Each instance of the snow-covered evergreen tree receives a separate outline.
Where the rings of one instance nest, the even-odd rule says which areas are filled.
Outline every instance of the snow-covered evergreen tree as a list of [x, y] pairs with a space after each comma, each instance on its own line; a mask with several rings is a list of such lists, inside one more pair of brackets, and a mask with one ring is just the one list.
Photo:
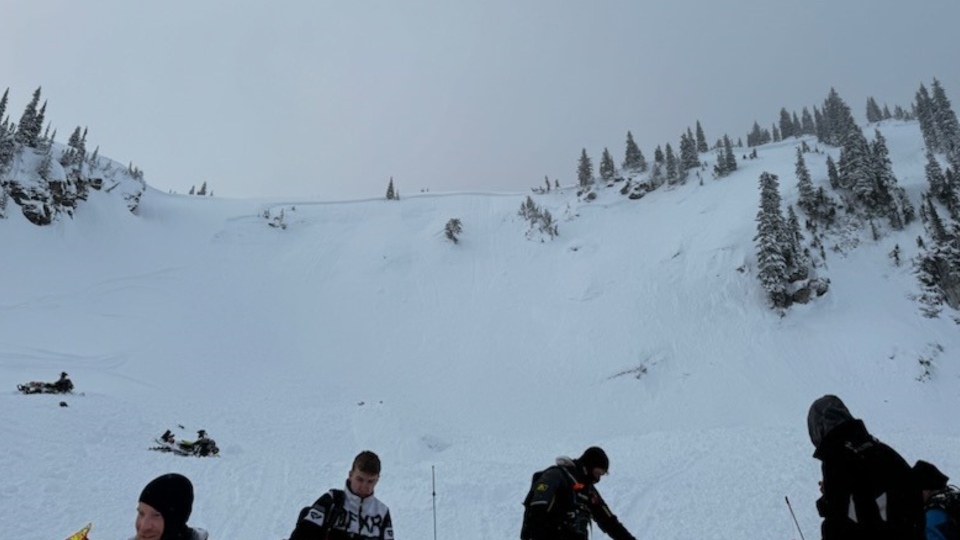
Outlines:
[[873, 97], [868, 97], [866, 108], [866, 115], [868, 123], [873, 123], [880, 122], [883, 118], [883, 113], [881, 109], [878, 105]]
[[957, 193], [953, 186], [949, 185], [939, 163], [931, 150], [927, 148], [926, 155], [927, 162], [925, 168], [925, 174], [929, 187], [929, 192], [931, 196], [942, 204], [950, 211], [952, 215], [960, 217], [957, 213], [960, 208], [960, 201]]
[[852, 189], [854, 193], [862, 202], [866, 202], [873, 190], [872, 159], [867, 141], [858, 129], [848, 132], [843, 142], [837, 166], [840, 188]]
[[9, 92], [9, 88], [7, 88], [0, 99], [0, 129], [4, 129], [6, 121], [5, 122], [6, 109], [8, 104]]
[[899, 187], [898, 182], [892, 170], [892, 165], [885, 139], [879, 130], [875, 130], [875, 140], [871, 145], [872, 167], [874, 178], [873, 192], [871, 196], [874, 206], [878, 212], [885, 215], [894, 229], [899, 230], [903, 228], [904, 222], [901, 210], [898, 206], [898, 200], [895, 194]]
[[592, 162], [584, 148], [579, 159], [577, 173], [578, 183], [580, 187], [585, 189], [591, 187], [594, 181], [593, 172], [593, 166]]
[[681, 175], [685, 176], [687, 170], [700, 166], [696, 148], [696, 142], [689, 128], [687, 132], [681, 135], [680, 148], [680, 167]]
[[785, 228], [781, 207], [778, 176], [764, 171], [760, 176], [760, 206], [757, 216], [757, 233], [754, 239], [757, 249], [758, 277], [774, 307], [780, 308], [787, 307], [788, 303], [787, 289], [788, 285], [787, 264], [784, 252], [786, 248], [782, 243]]
[[919, 122], [924, 142], [927, 148], [934, 152], [942, 152], [941, 142], [939, 132], [938, 125], [936, 121], [937, 116], [934, 104], [925, 86], [921, 84], [919, 89], [916, 94], [915, 107], [917, 118]]
[[709, 149], [703, 129], [699, 120], [696, 123], [696, 148], [698, 153], [704, 153], [709, 151]]
[[616, 175], [616, 168], [612, 156], [607, 148], [604, 148], [599, 167], [599, 176], [605, 181], [612, 181]]
[[668, 184], [673, 185], [679, 183], [681, 179], [680, 165], [672, 149], [671, 145], [668, 142], [665, 147], [666, 173], [666, 180]]
[[737, 169], [737, 164], [735, 156], [732, 149], [732, 144], [728, 136], [724, 135], [721, 143], [717, 150], [717, 163], [714, 168], [714, 172], [717, 177], [725, 177]]
[[941, 150], [950, 156], [954, 156], [960, 152], [960, 124], [948, 98], [939, 81], [935, 77], [931, 86], [932, 93], [931, 97], [933, 108], [933, 118], [937, 131]]
[[808, 169], [805, 163], [802, 150], [798, 147], [797, 152], [797, 159], [795, 165], [795, 170], [798, 182], [797, 184], [799, 196], [798, 205], [808, 215], [813, 216], [815, 213], [817, 195]]
[[631, 132], [628, 130], [626, 144], [625, 157], [622, 165], [623, 169], [632, 173], [642, 173], [647, 171], [647, 164], [644, 155], [634, 140]]
[[15, 141], [27, 147], [36, 147], [38, 141], [40, 130], [37, 126], [37, 122], [38, 106], [42, 88], [38, 87], [34, 93], [33, 97], [26, 107], [21, 117], [16, 130]]
[[801, 133], [804, 135], [816, 135], [816, 126], [814, 122], [814, 119], [807, 107], [803, 107], [801, 115]]
[[840, 188], [840, 179], [838, 171], [835, 163], [830, 155], [828, 154], [826, 159], [826, 163], [829, 183], [831, 187], [836, 190]]
[[[780, 135], [783, 140], [795, 135], [793, 131], [793, 123], [791, 115], [785, 108], [781, 108], [779, 125]], [[774, 136], [776, 141], [776, 133]]]
[[832, 87], [823, 105], [822, 120], [817, 119], [818, 127], [823, 123], [823, 134], [817, 133], [820, 142], [836, 146], [843, 145], [848, 133], [859, 130], [849, 108]]

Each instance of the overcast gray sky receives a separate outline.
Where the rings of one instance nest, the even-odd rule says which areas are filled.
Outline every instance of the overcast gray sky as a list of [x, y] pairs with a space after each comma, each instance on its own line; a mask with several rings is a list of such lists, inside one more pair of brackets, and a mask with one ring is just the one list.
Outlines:
[[391, 175], [403, 195], [422, 190], [524, 190], [542, 183], [544, 175], [572, 183], [581, 147], [597, 161], [605, 146], [621, 161], [628, 129], [649, 159], [656, 144], [678, 144], [680, 133], [700, 119], [710, 142], [725, 134], [743, 138], [755, 119], [767, 127], [779, 118], [779, 109], [819, 105], [833, 85], [862, 122], [867, 95], [887, 104], [908, 107], [919, 84], [939, 77], [957, 111], [960, 92], [959, 0], [651, 0], [481, 0], [287, 0], [267, 3], [243, 0], [137, 1], [12, 0], [0, 8], [0, 89], [11, 87], [10, 114], [16, 121], [35, 88], [40, 84], [61, 143], [77, 125], [89, 126], [88, 144], [110, 158], [139, 165], [151, 186], [184, 192], [206, 180], [217, 195], [241, 197], [276, 196], [318, 197], [325, 200], [382, 196]]

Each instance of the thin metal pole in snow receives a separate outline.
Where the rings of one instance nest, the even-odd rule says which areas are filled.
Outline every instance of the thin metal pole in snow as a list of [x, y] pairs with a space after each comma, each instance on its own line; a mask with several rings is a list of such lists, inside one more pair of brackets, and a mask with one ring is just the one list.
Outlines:
[[436, 497], [435, 474], [435, 467], [431, 465], [432, 485], [433, 509], [433, 520], [434, 536], [434, 540], [437, 540], [437, 528], [436, 505]]
[[795, 523], [797, 529], [800, 536], [801, 540], [805, 540], [804, 536], [800, 528], [799, 524], [788, 497], [785, 495], [785, 500], [792, 517]]

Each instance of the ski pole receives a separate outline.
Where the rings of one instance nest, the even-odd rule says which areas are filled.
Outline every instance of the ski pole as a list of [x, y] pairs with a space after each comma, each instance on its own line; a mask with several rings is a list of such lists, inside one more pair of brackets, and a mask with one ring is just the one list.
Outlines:
[[800, 528], [799, 524], [788, 497], [785, 495], [785, 500], [787, 505], [796, 527], [800, 536], [801, 540], [805, 540], [804, 536]]
[[434, 540], [437, 540], [437, 529], [436, 506], [436, 497], [435, 474], [435, 467], [431, 465], [432, 485], [433, 511], [433, 520], [434, 536]]

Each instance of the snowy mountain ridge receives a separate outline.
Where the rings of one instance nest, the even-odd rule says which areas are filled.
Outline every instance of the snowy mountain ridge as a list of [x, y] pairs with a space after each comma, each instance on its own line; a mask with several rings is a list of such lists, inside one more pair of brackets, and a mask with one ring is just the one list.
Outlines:
[[[611, 455], [611, 474], [598, 486], [621, 520], [639, 538], [798, 536], [782, 499], [789, 495], [805, 535], [815, 537], [818, 469], [806, 431], [806, 407], [824, 392], [840, 395], [873, 433], [912, 460], [930, 459], [948, 473], [960, 470], [958, 333], [949, 308], [938, 318], [924, 317], [915, 298], [921, 291], [909, 262], [918, 252], [919, 221], [874, 239], [869, 229], [850, 228], [829, 235], [821, 275], [831, 280], [828, 294], [782, 313], [772, 310], [757, 277], [755, 237], [760, 173], [777, 174], [785, 207], [798, 201], [794, 165], [799, 138], [761, 146], [729, 176], [656, 189], [633, 201], [614, 188], [599, 187], [589, 202], [571, 186], [530, 197], [556, 219], [558, 235], [528, 235], [530, 224], [518, 215], [528, 193], [424, 193], [399, 199], [340, 202], [245, 200], [179, 196], [144, 188], [134, 214], [113, 192], [93, 190], [71, 217], [40, 228], [13, 212], [0, 222], [4, 291], [0, 297], [0, 378], [9, 390], [0, 393], [0, 528], [13, 538], [57, 538], [93, 520], [92, 539], [132, 536], [135, 500], [146, 481], [163, 472], [180, 471], [194, 480], [197, 496], [191, 523], [209, 530], [212, 538], [285, 538], [300, 511], [325, 489], [341, 485], [353, 456], [362, 449], [378, 451], [385, 465], [377, 495], [391, 506], [399, 539], [431, 536], [435, 503], [440, 538], [500, 538], [518, 535], [522, 500], [532, 472], [596, 443]], [[926, 189], [924, 144], [917, 122], [885, 121], [877, 125], [886, 138], [898, 183], [916, 204]], [[220, 445], [220, 458], [190, 459], [147, 451], [154, 437], [177, 424], [207, 431]], [[13, 389], [21, 381], [53, 378], [67, 370], [83, 396], [22, 396]], [[825, 155], [837, 156], [837, 149], [821, 145], [806, 158], [815, 186], [828, 185]], [[461, 219], [463, 231], [455, 245], [442, 232], [451, 218]], [[899, 267], [888, 255], [896, 245], [903, 253]]]

